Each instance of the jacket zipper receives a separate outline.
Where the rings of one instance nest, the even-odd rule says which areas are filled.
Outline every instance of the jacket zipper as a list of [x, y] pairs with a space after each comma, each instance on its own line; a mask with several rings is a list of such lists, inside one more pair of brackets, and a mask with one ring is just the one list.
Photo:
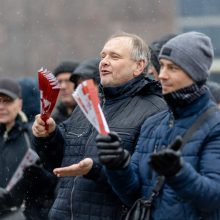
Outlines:
[[[72, 204], [73, 198], [72, 200], [74, 191], [75, 188], [76, 180], [77, 179], [79, 178], [79, 176], [76, 176], [74, 180], [73, 186], [71, 192], [70, 202], [71, 220], [73, 220], [73, 202]], [[91, 124], [88, 126], [91, 128], [90, 135], [92, 134], [93, 130], [93, 128]], [[85, 147], [86, 148], [88, 141], [89, 143], [90, 138], [88, 138], [86, 143], [85, 146]], [[85, 157], [85, 149], [84, 150], [83, 154], [83, 158], [82, 161]]]
[[169, 122], [168, 127], [171, 128], [173, 128], [174, 124], [174, 117], [172, 113], [169, 120]]
[[5, 143], [6, 142], [8, 138], [8, 131], [6, 130], [3, 135], [3, 139]]
[[[73, 186], [71, 192], [70, 204], [71, 214], [71, 220], [73, 220], [73, 205], [72, 200], [75, 187], [76, 181], [79, 177], [80, 176], [76, 176], [74, 180]], [[106, 101], [104, 97], [102, 100], [103, 100], [101, 106], [102, 110], [104, 110], [104, 106]], [[91, 130], [90, 135], [93, 133], [93, 129], [94, 129], [90, 123]], [[85, 146], [86, 147], [88, 142], [90, 139], [91, 138], [88, 138], [86, 143]], [[83, 159], [85, 156], [85, 150], [84, 152], [84, 156]], [[81, 136], [84, 134], [82, 133], [80, 136]]]
[[74, 182], [73, 187], [71, 191], [70, 203], [70, 207], [71, 211], [70, 209], [71, 213], [71, 220], [73, 220], [73, 206], [72, 199], [74, 191], [76, 179], [79, 177], [77, 175], [74, 180]]

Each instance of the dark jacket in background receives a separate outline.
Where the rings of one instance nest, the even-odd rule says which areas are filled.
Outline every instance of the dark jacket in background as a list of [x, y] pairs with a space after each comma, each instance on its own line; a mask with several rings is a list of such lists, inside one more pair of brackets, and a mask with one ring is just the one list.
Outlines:
[[72, 113], [70, 115], [68, 112], [66, 106], [63, 105], [62, 102], [59, 102], [56, 106], [56, 107], [53, 112], [52, 115], [53, 119], [55, 120], [56, 124], [60, 124], [62, 122], [66, 120], [70, 117]]
[[29, 147], [24, 135], [25, 134], [29, 136], [29, 130], [28, 123], [21, 122], [23, 121], [19, 115], [16, 120], [15, 124], [12, 129], [8, 132], [6, 132], [5, 126], [4, 124], [0, 124], [0, 187], [1, 187], [5, 188], [7, 185], [22, 159], [26, 152], [28, 148]]
[[[39, 176], [33, 177], [32, 180], [26, 178], [22, 178], [11, 191], [14, 202], [18, 207], [25, 201], [25, 208], [24, 212], [28, 220], [45, 220], [49, 218], [47, 218], [49, 209], [54, 198], [54, 189], [56, 182], [56, 177], [41, 167], [38, 171], [40, 171]], [[0, 124], [0, 187], [5, 188], [19, 165], [24, 156], [26, 152], [31, 146], [31, 135], [30, 124], [27, 123], [26, 115], [20, 113], [16, 119], [15, 125], [13, 127], [9, 132], [6, 132], [4, 124]]]
[[[157, 82], [153, 81], [149, 81], [142, 76], [140, 76], [123, 85], [115, 88], [103, 88], [102, 107], [103, 111], [111, 131], [116, 131], [120, 136], [123, 142], [123, 146], [132, 153], [136, 144], [137, 138], [139, 135], [141, 126], [144, 120], [150, 116], [166, 108], [165, 102], [160, 96], [160, 88]], [[67, 220], [73, 219], [82, 220], [120, 220], [123, 213], [123, 205], [111, 189], [105, 177], [101, 172], [99, 178], [92, 180], [82, 176], [74, 177], [66, 177], [60, 178], [59, 189], [58, 195], [50, 213], [50, 220], [56, 220], [64, 219]], [[50, 137], [46, 138], [35, 138], [34, 142], [38, 152], [44, 155], [51, 167], [68, 166], [77, 163], [87, 157], [91, 157], [94, 161], [98, 161], [95, 139], [97, 132], [88, 121], [77, 106], [71, 117], [65, 122], [60, 125]]]
[[25, 114], [27, 117], [29, 122], [33, 122], [35, 120], [35, 116], [40, 113], [40, 92], [38, 88], [38, 83], [37, 78], [31, 77], [23, 77], [18, 80], [22, 90], [22, 99], [23, 101], [22, 110]]

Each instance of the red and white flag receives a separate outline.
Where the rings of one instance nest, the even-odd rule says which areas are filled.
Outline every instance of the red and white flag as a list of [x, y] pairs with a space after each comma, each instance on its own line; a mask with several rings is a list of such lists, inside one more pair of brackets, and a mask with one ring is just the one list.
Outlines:
[[25, 168], [30, 166], [31, 165], [35, 164], [35, 163], [39, 158], [39, 157], [35, 151], [34, 151], [30, 148], [28, 148], [28, 149], [20, 163], [15, 172], [11, 178], [6, 188], [7, 191], [10, 191], [22, 177], [23, 176], [23, 172]]
[[82, 111], [90, 122], [96, 129], [101, 134], [105, 135], [109, 133], [109, 128], [100, 105], [100, 102], [98, 96], [97, 88], [94, 83], [93, 80], [86, 80], [79, 84], [76, 90], [74, 91], [73, 96]]

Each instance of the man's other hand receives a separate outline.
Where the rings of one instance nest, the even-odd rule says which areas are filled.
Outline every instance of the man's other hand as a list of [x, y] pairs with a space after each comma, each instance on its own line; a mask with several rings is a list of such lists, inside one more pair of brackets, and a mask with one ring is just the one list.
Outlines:
[[71, 165], [66, 167], [56, 168], [53, 170], [54, 174], [58, 177], [69, 176], [79, 176], [86, 175], [92, 168], [93, 164], [93, 160], [90, 158], [85, 158], [85, 159], [80, 161], [79, 163]]
[[[51, 118], [49, 118], [46, 122], [46, 123], [43, 121], [40, 114], [39, 114], [35, 116], [35, 120], [32, 127], [32, 131], [34, 136], [37, 137], [46, 137], [55, 130], [56, 126], [56, 125], [55, 121]], [[47, 127], [46, 125], [47, 123]]]

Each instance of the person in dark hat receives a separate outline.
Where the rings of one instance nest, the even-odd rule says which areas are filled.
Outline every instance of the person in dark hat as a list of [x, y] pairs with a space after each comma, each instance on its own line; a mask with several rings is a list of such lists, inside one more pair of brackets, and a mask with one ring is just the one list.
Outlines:
[[160, 65], [159, 60], [159, 54], [162, 47], [166, 42], [176, 36], [178, 35], [174, 34], [169, 34], [164, 36], [163, 36], [159, 39], [155, 41], [152, 42], [149, 46], [151, 54], [150, 61], [151, 61], [149, 66], [147, 72], [148, 77], [152, 78], [156, 80], [159, 80]]
[[32, 137], [31, 130], [31, 124], [29, 124], [26, 116], [22, 111], [22, 93], [21, 88], [17, 81], [10, 78], [0, 78], [0, 220], [6, 215], [10, 216], [12, 207], [20, 207], [24, 202], [25, 206], [24, 213], [27, 219], [28, 220], [46, 220], [51, 203], [53, 201], [54, 191], [56, 183], [56, 178], [42, 167], [42, 164], [39, 160], [38, 163], [28, 167], [24, 170], [23, 176], [19, 182], [8, 193], [5, 189], [29, 148], [33, 149], [31, 143]]
[[93, 59], [88, 59], [84, 61], [75, 69], [70, 78], [70, 82], [71, 80], [76, 86], [76, 87], [83, 81], [89, 79], [93, 79], [96, 85], [98, 85], [100, 81], [99, 72], [99, 65], [100, 59], [98, 58], [91, 58]]
[[11, 129], [13, 126], [15, 122], [15, 117], [16, 119], [17, 115], [21, 110], [22, 106], [21, 91], [21, 89], [18, 83], [15, 81], [11, 79], [7, 78], [4, 78], [0, 79], [0, 101], [1, 105], [0, 112], [0, 123], [4, 123], [6, 131]]
[[[108, 180], [116, 194], [119, 196], [124, 203], [130, 206], [139, 198], [143, 198], [148, 199], [145, 210], [149, 215], [148, 219], [165, 220], [195, 220], [199, 219], [208, 220], [220, 220], [220, 214], [220, 112], [216, 104], [212, 99], [206, 85], [206, 82], [210, 74], [209, 70], [212, 64], [214, 52], [211, 40], [207, 35], [197, 32], [188, 32], [179, 35], [168, 41], [162, 48], [159, 55], [160, 65], [160, 72], [159, 77], [162, 87], [163, 96], [170, 109], [169, 111], [164, 111], [146, 120], [143, 125], [136, 148], [135, 153], [130, 157], [123, 148], [124, 143], [120, 139], [116, 133], [110, 133], [106, 136], [100, 135], [96, 138], [97, 143], [98, 153], [100, 162], [105, 165], [105, 169]], [[189, 138], [182, 142], [181, 139], [188, 131]], [[196, 128], [190, 129], [196, 123], [198, 123]], [[201, 116], [206, 119], [201, 121]], [[137, 216], [133, 219], [139, 219]]]
[[72, 61], [63, 61], [54, 69], [53, 73], [54, 75], [57, 79], [60, 85], [60, 89], [59, 98], [56, 106], [52, 114], [52, 115], [57, 124], [67, 119], [71, 114], [76, 105], [76, 103], [74, 99], [73, 98], [72, 94], [74, 91], [75, 85], [74, 83], [70, 81], [70, 77], [79, 64], [78, 62]]

